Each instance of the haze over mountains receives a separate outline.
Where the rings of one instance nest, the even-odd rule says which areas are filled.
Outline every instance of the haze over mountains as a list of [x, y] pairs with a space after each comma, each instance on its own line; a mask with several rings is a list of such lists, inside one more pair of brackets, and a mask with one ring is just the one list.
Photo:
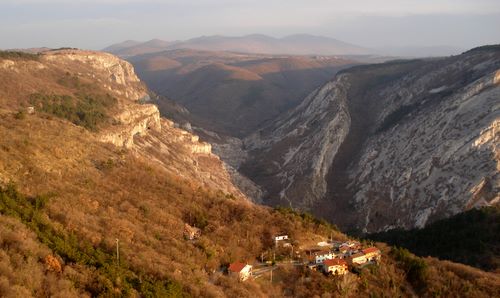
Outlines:
[[178, 41], [168, 42], [156, 39], [145, 42], [128, 41], [108, 47], [102, 50], [121, 56], [127, 56], [155, 52], [163, 50], [182, 49], [188, 49], [214, 51], [226, 51], [244, 53], [255, 53], [285, 55], [362, 55], [373, 54], [375, 51], [347, 43], [331, 38], [304, 34], [292, 35], [281, 38], [276, 38], [260, 34], [254, 34], [239, 37], [219, 36], [204, 36], [191, 39], [184, 41]]
[[306, 34], [299, 34], [291, 35], [281, 38], [276, 38], [261, 34], [254, 34], [250, 35], [232, 37], [219, 35], [198, 37], [183, 41], [166, 41], [158, 39], [154, 39], [144, 42], [130, 40], [112, 45], [102, 50], [124, 57], [175, 49], [188, 49], [212, 51], [226, 51], [244, 53], [256, 53], [282, 55], [375, 55], [409, 57], [417, 57], [446, 56], [463, 52], [463, 48], [443, 45], [429, 46], [400, 46], [369, 48], [344, 42], [333, 38]]

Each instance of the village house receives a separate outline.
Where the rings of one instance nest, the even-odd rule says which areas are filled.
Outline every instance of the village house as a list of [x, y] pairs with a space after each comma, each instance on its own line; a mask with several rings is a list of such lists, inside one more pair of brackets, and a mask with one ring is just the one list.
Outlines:
[[289, 239], [288, 235], [279, 235], [274, 237], [275, 245], [277, 247], [279, 242], [283, 242], [284, 243], [283, 245], [290, 242], [287, 242]]
[[323, 262], [323, 268], [324, 272], [328, 274], [339, 275], [343, 275], [347, 273], [348, 271], [348, 265], [346, 261], [342, 259], [328, 259]]
[[319, 251], [314, 253], [314, 259], [316, 264], [318, 264], [322, 263], [326, 260], [335, 258], [335, 253], [331, 251]]
[[228, 271], [229, 275], [234, 277], [241, 281], [244, 281], [251, 277], [252, 273], [252, 265], [247, 264], [243, 263], [236, 262], [229, 265]]
[[368, 248], [362, 250], [362, 251], [368, 261], [373, 261], [377, 262], [379, 261], [381, 257], [381, 253], [379, 249], [375, 247], [370, 247]]
[[352, 255], [348, 258], [349, 263], [354, 266], [357, 265], [362, 265], [366, 263], [367, 261], [365, 254], [360, 252]]

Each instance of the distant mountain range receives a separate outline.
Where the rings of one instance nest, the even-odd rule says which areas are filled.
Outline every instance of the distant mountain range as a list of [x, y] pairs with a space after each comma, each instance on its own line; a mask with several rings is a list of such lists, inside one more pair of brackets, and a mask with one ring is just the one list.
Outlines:
[[464, 51], [463, 49], [451, 46], [392, 46], [373, 48], [369, 48], [344, 42], [333, 38], [306, 34], [297, 34], [288, 36], [281, 38], [276, 38], [260, 34], [251, 34], [253, 35], [238, 36], [234, 37], [217, 35], [213, 36], [204, 36], [182, 41], [166, 41], [158, 39], [154, 39], [144, 42], [129, 40], [106, 47], [103, 51], [125, 57], [176, 49], [189, 49], [211, 51], [225, 51], [243, 53], [252, 53], [282, 55], [369, 55], [387, 56], [410, 57], [423, 57], [456, 55]]
[[304, 34], [287, 36], [282, 38], [276, 38], [259, 34], [253, 34], [239, 37], [219, 36], [204, 36], [191, 39], [184, 41], [175, 41], [171, 42], [155, 39], [145, 42], [127, 41], [109, 46], [102, 50], [121, 56], [130, 56], [176, 49], [189, 49], [213, 51], [226, 51], [244, 53], [257, 53], [279, 55], [366, 55], [375, 53], [376, 51], [356, 45], [351, 44], [331, 38]]

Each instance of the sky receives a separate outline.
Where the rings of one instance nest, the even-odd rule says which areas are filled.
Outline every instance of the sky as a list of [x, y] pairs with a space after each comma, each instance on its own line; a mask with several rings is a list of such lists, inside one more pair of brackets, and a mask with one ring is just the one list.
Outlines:
[[144, 41], [155, 38], [166, 40], [182, 40], [205, 35], [227, 35], [234, 36], [257, 33], [280, 37], [292, 34], [303, 33], [332, 37], [347, 42], [371, 48], [448, 46], [464, 49], [486, 44], [500, 43], [500, 0], [325, 0], [37, 0], [0, 0], [0, 48], [59, 47], [67, 46], [89, 49], [101, 49], [111, 44], [127, 40]]

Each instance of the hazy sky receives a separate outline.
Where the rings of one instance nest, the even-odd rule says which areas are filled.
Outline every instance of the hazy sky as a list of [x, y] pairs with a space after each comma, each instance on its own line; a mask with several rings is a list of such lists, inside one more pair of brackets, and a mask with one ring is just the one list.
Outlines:
[[142, 40], [157, 38], [168, 40], [186, 39], [203, 35], [237, 35], [260, 33], [277, 37], [297, 33], [307, 33], [327, 36], [368, 47], [449, 45], [454, 47], [467, 48], [483, 44], [500, 43], [500, 0], [327, 0], [95, 0], [0, 0], [0, 48], [49, 47], [59, 47], [66, 46], [95, 49], [99, 49], [113, 43], [129, 39]]

